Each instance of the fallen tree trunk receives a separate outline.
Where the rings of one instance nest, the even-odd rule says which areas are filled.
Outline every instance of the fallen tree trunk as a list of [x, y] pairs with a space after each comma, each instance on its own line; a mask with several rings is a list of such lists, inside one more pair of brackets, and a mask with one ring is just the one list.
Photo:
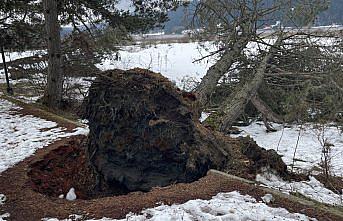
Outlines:
[[177, 90], [170, 81], [158, 74], [139, 69], [129, 70], [130, 71], [112, 70], [99, 75], [90, 88], [89, 95], [84, 103], [83, 117], [89, 120], [89, 132], [87, 153], [90, 164], [93, 168], [98, 180], [98, 187], [103, 190], [110, 190], [117, 187], [131, 191], [139, 190], [146, 191], [156, 186], [165, 186], [177, 182], [192, 182], [205, 175], [209, 169], [231, 171], [237, 174], [244, 174], [262, 167], [268, 166], [275, 169], [280, 173], [287, 173], [286, 166], [276, 152], [263, 150], [250, 140], [231, 140], [221, 134], [203, 127], [199, 121], [199, 116], [194, 95]]
[[200, 85], [196, 88], [195, 92], [197, 96], [198, 102], [200, 107], [203, 108], [207, 105], [219, 81], [222, 77], [232, 66], [237, 58], [245, 47], [247, 43], [246, 39], [245, 41], [237, 41], [234, 45], [231, 50], [226, 51], [221, 57], [214, 65], [210, 67], [206, 74], [202, 79]]
[[243, 85], [243, 87], [234, 94], [233, 98], [228, 98], [222, 103], [221, 110], [223, 114], [222, 121], [220, 128], [221, 131], [227, 131], [231, 127], [234, 122], [243, 112], [246, 105], [256, 94], [258, 89], [262, 83], [264, 78], [264, 74], [267, 67], [267, 63], [271, 56], [272, 55], [268, 53], [263, 59], [256, 72], [252, 80]]
[[266, 119], [267, 120], [277, 123], [284, 123], [284, 121], [282, 117], [277, 114], [262, 100], [261, 99], [257, 94], [256, 96], [252, 97], [251, 101], [254, 106]]
[[[246, 82], [242, 87], [235, 92], [233, 97], [230, 97], [224, 100], [223, 104], [222, 104], [220, 112], [218, 116], [220, 117], [220, 131], [224, 132], [228, 131], [236, 119], [241, 115], [245, 108], [248, 102], [256, 95], [258, 90], [264, 79], [265, 73], [268, 66], [268, 63], [276, 49], [280, 44], [283, 38], [280, 36], [270, 50], [264, 57], [260, 63], [256, 71], [254, 76], [251, 81]], [[266, 110], [261, 110], [264, 111]]]

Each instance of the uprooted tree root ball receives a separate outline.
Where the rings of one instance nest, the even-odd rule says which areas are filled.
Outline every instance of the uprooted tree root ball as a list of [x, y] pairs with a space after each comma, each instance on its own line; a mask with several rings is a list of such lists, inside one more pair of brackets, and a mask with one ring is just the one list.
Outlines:
[[66, 194], [71, 187], [75, 188], [78, 198], [87, 199], [126, 194], [133, 191], [148, 191], [155, 187], [168, 185], [181, 182], [187, 183], [195, 181], [204, 176], [209, 169], [216, 169], [250, 179], [254, 179], [260, 168], [270, 167], [283, 176], [287, 176], [287, 168], [276, 151], [267, 151], [261, 148], [251, 138], [232, 138], [204, 127], [198, 120], [199, 116], [196, 100], [194, 95], [180, 91], [168, 80], [159, 74], [153, 73], [146, 70], [135, 69], [130, 71], [115, 70], [106, 72], [100, 75], [91, 86], [89, 95], [84, 103], [83, 116], [88, 119], [90, 131], [88, 138], [78, 137], [48, 153], [41, 159], [31, 164], [28, 174], [30, 178], [30, 185], [36, 191], [50, 196], [57, 197], [62, 194]]
[[[108, 71], [99, 75], [90, 88], [89, 94], [84, 103], [83, 115], [89, 122], [90, 131], [86, 153], [95, 174], [98, 190], [112, 193], [112, 188], [120, 188], [127, 191], [147, 191], [156, 186], [166, 186], [176, 182], [192, 182], [205, 175], [210, 168], [227, 171], [234, 169], [240, 171], [249, 170], [250, 165], [249, 156], [253, 162], [254, 166], [263, 166], [277, 162], [276, 170], [282, 173], [287, 173], [285, 165], [279, 156], [274, 153], [268, 152], [259, 148], [259, 153], [256, 160], [256, 155], [250, 156], [248, 151], [235, 151], [232, 142], [228, 142], [227, 138], [202, 126], [198, 119], [199, 113], [196, 100], [194, 95], [180, 91], [167, 79], [160, 74], [140, 69], [135, 69], [127, 71], [117, 70]], [[274, 159], [272, 163], [267, 160], [263, 161], [258, 158], [269, 158]]]

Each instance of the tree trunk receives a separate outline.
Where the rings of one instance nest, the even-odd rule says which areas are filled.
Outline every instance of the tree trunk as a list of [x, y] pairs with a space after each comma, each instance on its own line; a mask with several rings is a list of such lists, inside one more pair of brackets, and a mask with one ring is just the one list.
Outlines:
[[233, 98], [227, 98], [223, 103], [221, 110], [223, 113], [222, 123], [220, 127], [220, 131], [227, 131], [232, 125], [237, 118], [241, 115], [244, 110], [246, 105], [250, 100], [251, 98], [255, 96], [258, 89], [262, 83], [264, 78], [264, 74], [267, 67], [267, 63], [271, 56], [269, 52], [263, 59], [256, 72], [254, 78], [250, 81], [244, 84], [242, 88], [235, 93]]
[[3, 64], [3, 66], [5, 74], [6, 81], [7, 87], [7, 92], [8, 94], [13, 95], [13, 90], [10, 85], [9, 80], [8, 72], [5, 58], [4, 49], [3, 45], [0, 45], [1, 49], [1, 53]]
[[210, 67], [206, 74], [202, 79], [201, 83], [200, 84], [196, 89], [196, 93], [200, 108], [204, 108], [208, 103], [211, 97], [211, 95], [214, 91], [220, 79], [230, 68], [233, 64], [235, 60], [240, 54], [241, 52], [245, 47], [247, 43], [245, 42], [239, 41], [237, 41], [231, 51], [226, 51], [223, 55], [214, 65]]
[[284, 123], [284, 121], [281, 116], [280, 116], [274, 112], [273, 111], [263, 100], [262, 101], [258, 95], [257, 95], [253, 97], [252, 97], [251, 101], [252, 103], [255, 107], [266, 119], [267, 120], [277, 123]]
[[274, 53], [276, 48], [279, 47], [282, 40], [282, 35], [280, 35], [276, 41], [274, 45], [263, 59], [260, 64], [255, 74], [254, 78], [250, 81], [244, 84], [242, 88], [235, 93], [233, 98], [227, 98], [223, 103], [221, 109], [222, 115], [222, 119], [220, 129], [222, 131], [227, 131], [232, 125], [235, 120], [241, 115], [244, 110], [247, 103], [256, 95], [257, 91], [262, 83], [264, 79], [265, 72], [267, 68], [268, 62]]
[[43, 0], [44, 13], [45, 21], [45, 25], [47, 36], [48, 44], [48, 56], [49, 54], [48, 69], [47, 84], [44, 95], [43, 99], [43, 103], [49, 107], [54, 108], [58, 108], [61, 106], [62, 96], [63, 81], [62, 68], [61, 43], [60, 32], [60, 25], [58, 20], [57, 1], [55, 0]]

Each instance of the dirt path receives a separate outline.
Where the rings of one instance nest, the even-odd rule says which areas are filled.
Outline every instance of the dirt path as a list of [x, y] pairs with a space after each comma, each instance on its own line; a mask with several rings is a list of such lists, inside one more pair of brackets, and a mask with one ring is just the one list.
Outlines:
[[[67, 131], [71, 132], [72, 131], [76, 128], [82, 125], [77, 122], [73, 120], [68, 119], [65, 117], [60, 116], [61, 113], [54, 113], [52, 112], [53, 110], [44, 109], [43, 107], [36, 104], [29, 104], [17, 99], [10, 96], [4, 95], [0, 95], [0, 98], [8, 101], [22, 108], [23, 109], [17, 110], [16, 111], [17, 113], [23, 115], [30, 115], [44, 119], [50, 121], [56, 122], [59, 127], [63, 127], [67, 129]], [[62, 114], [67, 115], [67, 112]]]

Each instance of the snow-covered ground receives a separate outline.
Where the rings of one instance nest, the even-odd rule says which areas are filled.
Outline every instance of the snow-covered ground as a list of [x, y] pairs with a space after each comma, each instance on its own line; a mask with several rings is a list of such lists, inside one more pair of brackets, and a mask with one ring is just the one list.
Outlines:
[[[256, 141], [258, 145], [267, 149], [274, 149], [281, 155], [283, 160], [292, 171], [293, 157], [295, 152], [294, 165], [293, 170], [296, 172], [315, 175], [321, 172], [321, 159], [323, 147], [319, 139], [327, 139], [327, 142], [333, 145], [331, 148], [331, 170], [333, 174], [342, 178], [343, 176], [343, 135], [337, 127], [331, 126], [317, 127], [312, 124], [308, 124], [301, 126], [293, 125], [285, 127], [283, 125], [273, 124], [274, 128], [279, 130], [276, 132], [267, 133], [263, 122], [254, 122], [250, 125], [245, 127], [239, 127], [242, 133], [234, 136], [250, 136]], [[343, 194], [337, 194], [326, 188], [317, 180], [311, 176], [309, 181], [295, 182], [287, 182], [267, 171], [257, 176], [257, 180], [267, 186], [281, 191], [287, 193], [299, 193], [318, 202], [334, 205], [343, 206]]]
[[[100, 70], [107, 70], [116, 68], [123, 69], [129, 69], [137, 67], [148, 69], [160, 73], [171, 80], [179, 84], [184, 77], [192, 77], [199, 81], [204, 76], [209, 67], [213, 65], [215, 60], [211, 59], [205, 59], [200, 62], [193, 63], [195, 60], [201, 58], [209, 53], [202, 47], [198, 43], [194, 42], [195, 43], [180, 43], [162, 44], [147, 46], [145, 49], [138, 46], [129, 46], [125, 47], [119, 52], [121, 60], [117, 61], [109, 58], [104, 60], [101, 64], [97, 65]], [[205, 43], [206, 47], [211, 47], [213, 51], [215, 46], [210, 46], [210, 43]]]
[[283, 180], [277, 176], [272, 173], [265, 173], [263, 174], [258, 174], [255, 180], [262, 183], [266, 186], [280, 191], [287, 194], [294, 193], [299, 193], [304, 196], [313, 200], [323, 203], [335, 206], [343, 206], [343, 194], [337, 194], [330, 190], [324, 187], [324, 185], [317, 180], [311, 176], [309, 181], [294, 182], [288, 182]]
[[327, 139], [327, 142], [332, 145], [330, 154], [331, 158], [331, 170], [334, 175], [343, 177], [343, 135], [339, 128], [332, 126], [324, 126], [324, 127], [311, 124], [299, 125], [289, 125], [285, 126], [277, 124], [272, 125], [279, 131], [275, 132], [267, 133], [264, 124], [261, 122], [255, 122], [246, 127], [240, 127], [238, 128], [244, 132], [236, 136], [250, 136], [256, 141], [258, 145], [267, 149], [274, 149], [281, 155], [283, 160], [289, 167], [291, 169], [293, 162], [293, 157], [295, 152], [294, 171], [309, 173], [311, 172], [315, 174], [321, 171], [321, 160], [323, 147], [319, 139]]
[[[125, 219], [119, 221], [191, 221], [195, 220], [200, 221], [210, 221], [208, 220], [219, 221], [229, 220], [236, 221], [249, 220], [253, 221], [268, 220], [282, 220], [286, 221], [297, 220], [316, 220], [299, 213], [291, 213], [283, 208], [273, 208], [262, 202], [259, 202], [251, 196], [246, 195], [242, 195], [238, 192], [234, 191], [235, 192], [223, 193], [219, 193], [210, 200], [191, 200], [183, 204], [177, 205], [175, 204], [170, 206], [164, 205], [142, 211], [142, 215], [128, 214]], [[58, 219], [52, 218], [47, 218], [43, 221], [59, 221]], [[114, 221], [114, 219], [104, 218], [97, 221]], [[73, 219], [66, 219], [63, 221], [70, 221]], [[97, 220], [88, 220], [91, 221], [95, 221]]]
[[8, 101], [0, 99], [0, 169], [0, 173], [33, 154], [37, 149], [42, 148], [56, 140], [61, 138], [81, 134], [88, 134], [88, 129], [84, 128], [76, 128], [74, 132], [67, 132], [65, 128], [57, 127], [57, 123], [49, 121], [29, 115], [22, 116], [16, 113], [16, 110], [21, 108]]
[[[259, 202], [248, 196], [243, 196], [236, 192], [230, 193], [220, 193], [211, 200], [193, 200], [181, 205], [161, 206], [143, 211], [142, 215], [129, 214], [125, 220], [242, 220], [309, 220], [309, 218], [298, 214], [292, 214], [283, 209], [270, 208], [263, 203]], [[104, 60], [98, 67], [103, 70], [116, 68], [129, 69], [137, 67], [146, 68], [164, 75], [181, 87], [181, 80], [185, 77], [191, 77], [198, 81], [202, 78], [214, 61], [206, 59], [195, 64], [193, 61], [209, 53], [197, 43], [173, 43], [148, 46], [144, 48], [137, 46], [124, 47], [120, 54], [121, 59], [117, 61], [109, 58]], [[20, 109], [11, 103], [0, 98], [0, 173], [31, 155], [37, 150], [60, 138], [82, 133], [87, 133], [87, 129], [79, 128], [74, 133], [67, 133], [64, 128], [57, 127], [57, 123], [30, 116], [21, 116], [15, 113], [15, 109]], [[263, 124], [256, 122], [249, 126], [239, 128], [244, 131], [240, 136], [251, 136], [261, 147], [278, 150], [286, 164], [291, 168], [295, 147], [298, 146], [295, 154], [294, 169], [299, 172], [320, 170], [322, 150], [318, 137], [321, 131], [310, 125], [304, 125], [299, 134], [300, 126], [287, 127], [283, 129], [282, 125], [273, 125], [279, 131], [272, 133], [266, 133]], [[259, 181], [272, 188], [279, 189], [284, 192], [298, 192], [315, 200], [331, 204], [342, 205], [342, 196], [333, 193], [326, 189], [316, 180], [312, 177], [310, 181], [298, 182], [286, 182], [267, 174], [262, 174], [257, 177]], [[332, 173], [343, 178], [343, 136], [336, 127], [326, 127], [324, 133], [329, 143], [333, 144], [331, 152]], [[11, 60], [32, 55], [32, 52], [6, 54]], [[85, 82], [81, 79], [72, 79], [73, 83], [89, 84], [89, 80]], [[0, 83], [4, 83], [4, 72], [0, 69]], [[0, 215], [0, 221], [10, 214]], [[298, 135], [300, 140], [297, 145]], [[48, 219], [53, 221], [58, 219]]]
[[10, 214], [9, 213], [5, 213], [5, 214], [0, 215], [0, 221], [7, 221], [7, 218], [11, 217], [10, 216]]

